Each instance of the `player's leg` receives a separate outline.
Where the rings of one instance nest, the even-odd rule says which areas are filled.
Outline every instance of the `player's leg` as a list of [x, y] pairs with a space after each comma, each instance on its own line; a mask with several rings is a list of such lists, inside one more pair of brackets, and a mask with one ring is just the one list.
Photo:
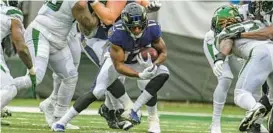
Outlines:
[[[31, 56], [34, 63], [36, 74], [36, 84], [39, 85], [42, 81], [46, 72], [48, 64], [49, 54], [49, 43], [45, 36], [44, 35], [40, 33], [40, 31], [34, 28], [29, 27], [26, 31], [25, 34], [25, 39]], [[14, 84], [16, 85], [17, 90], [20, 90], [24, 88], [29, 88], [33, 85], [32, 84], [30, 77], [27, 75], [24, 76], [15, 78], [14, 80]]]
[[[213, 133], [221, 133], [221, 117], [223, 108], [226, 101], [227, 93], [231, 85], [233, 79], [233, 75], [230, 68], [229, 64], [235, 62], [233, 58], [229, 57], [224, 63], [223, 70], [223, 72], [221, 76], [217, 77], [218, 83], [214, 91], [213, 96], [213, 108], [212, 123], [210, 128], [210, 132]], [[214, 52], [218, 52], [212, 48], [215, 48], [211, 45], [207, 45], [206, 43], [204, 43], [203, 48], [205, 55], [212, 69], [214, 66]], [[235, 63], [234, 67], [236, 65]]]
[[[156, 75], [148, 82], [143, 86], [145, 86], [143, 91], [134, 103], [133, 107], [130, 113], [128, 110], [125, 110], [125, 111], [122, 115], [123, 118], [127, 119], [136, 124], [140, 123], [139, 113], [138, 115], [137, 113], [143, 105], [147, 103], [149, 100], [153, 98], [162, 87], [169, 77], [169, 72], [168, 68], [163, 65], [160, 65], [158, 68]], [[140, 71], [144, 69], [137, 64], [136, 64], [132, 66], [135, 70]]]
[[85, 109], [92, 103], [103, 96], [104, 95], [106, 90], [117, 78], [119, 74], [116, 71], [113, 65], [111, 58], [108, 58], [104, 63], [101, 68], [93, 85], [91, 88], [91, 90], [86, 93], [82, 96], [77, 99], [74, 104], [59, 121], [55, 123], [52, 127], [54, 131], [64, 131], [64, 125], [65, 125], [81, 112], [81, 111]]
[[72, 97], [73, 97], [78, 78], [78, 73], [76, 68], [73, 62], [73, 60], [71, 52], [68, 46], [60, 50], [55, 48], [51, 45], [51, 52], [49, 60], [49, 65], [53, 70], [61, 79], [62, 81], [59, 88], [57, 96], [57, 100], [54, 111], [53, 115], [55, 119], [56, 120], [52, 120], [55, 121], [61, 118], [67, 110], [71, 101]]
[[[1, 65], [1, 74], [0, 79], [1, 77], [1, 84], [0, 95], [1, 105], [0, 103], [1, 111], [17, 94], [17, 89], [13, 83], [13, 79], [11, 75], [9, 74], [8, 70], [5, 70]], [[2, 114], [1, 115], [2, 117]]]
[[252, 94], [254, 93], [256, 89], [259, 89], [266, 80], [268, 76], [272, 71], [272, 67], [270, 53], [268, 49], [263, 47], [255, 47], [252, 52], [251, 57], [247, 62], [242, 71], [237, 82], [234, 94], [235, 94], [234, 99], [236, 104], [240, 107], [248, 110], [248, 112], [246, 116], [241, 123], [239, 127], [240, 132], [241, 131], [246, 131], [257, 119], [262, 118], [263, 118], [266, 112], [270, 105], [267, 96], [262, 97], [262, 99], [258, 102], [256, 102], [256, 101]]

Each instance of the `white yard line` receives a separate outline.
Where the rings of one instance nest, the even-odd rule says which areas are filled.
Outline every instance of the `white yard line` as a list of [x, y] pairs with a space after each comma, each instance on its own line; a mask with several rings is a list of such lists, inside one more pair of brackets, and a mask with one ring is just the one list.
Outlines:
[[[171, 112], [159, 111], [159, 115], [168, 115], [185, 116], [190, 116], [205, 117], [209, 117], [213, 114], [205, 113], [187, 113]], [[22, 107], [12, 106], [8, 106], [8, 110], [9, 109], [13, 112], [19, 112], [36, 113], [42, 113], [38, 107]], [[98, 115], [98, 111], [96, 110], [92, 110], [88, 109], [83, 111], [79, 114], [82, 115]], [[242, 118], [245, 116], [241, 115], [223, 115], [224, 117], [231, 118]], [[148, 116], [147, 111], [142, 111], [142, 115], [144, 116]]]

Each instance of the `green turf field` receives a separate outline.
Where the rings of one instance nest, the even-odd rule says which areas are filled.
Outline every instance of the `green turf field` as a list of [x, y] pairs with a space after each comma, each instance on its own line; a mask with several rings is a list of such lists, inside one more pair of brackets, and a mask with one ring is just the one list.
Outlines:
[[[182, 113], [182, 114], [171, 115], [169, 114], [160, 115], [160, 120], [162, 133], [208, 133], [211, 120], [211, 116], [207, 116], [211, 113], [212, 107], [210, 104], [194, 104], [166, 102], [159, 102], [159, 111]], [[13, 112], [12, 117], [5, 118], [4, 120], [8, 121], [12, 124], [9, 126], [2, 126], [1, 129], [2, 133], [48, 133], [52, 131], [47, 127], [44, 119], [44, 115], [40, 113], [35, 113]], [[66, 132], [71, 133], [121, 133], [126, 132], [121, 130], [113, 130], [109, 129], [104, 119], [97, 115], [81, 115], [73, 119], [71, 123], [80, 126], [81, 130], [66, 130]], [[224, 116], [222, 120], [222, 133], [238, 133], [237, 127], [241, 119], [240, 116], [243, 116], [244, 111], [235, 106], [228, 105], [224, 111]], [[38, 106], [39, 101], [35, 100], [28, 100], [16, 99], [10, 103], [10, 106]], [[147, 117], [142, 117], [142, 123], [136, 126], [129, 131], [131, 133], [139, 133], [146, 132], [148, 124], [147, 123]], [[96, 109], [102, 102], [97, 102], [92, 105], [88, 109]], [[145, 110], [145, 108], [142, 109]]]

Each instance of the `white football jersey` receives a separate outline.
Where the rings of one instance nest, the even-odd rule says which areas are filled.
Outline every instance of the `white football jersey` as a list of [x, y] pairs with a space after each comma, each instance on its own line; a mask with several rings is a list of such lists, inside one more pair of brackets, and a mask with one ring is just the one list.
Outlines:
[[[23, 14], [21, 10], [17, 8], [9, 6], [1, 5], [0, 6], [0, 17], [1, 27], [0, 25], [1, 34], [0, 32], [1, 41], [0, 43], [2, 43], [2, 40], [10, 34], [11, 34], [11, 20], [14, 19], [18, 20], [22, 22], [23, 22]], [[1, 45], [0, 47], [0, 65], [7, 71], [9, 70], [7, 66], [6, 65], [4, 57], [4, 53]]]
[[[232, 49], [232, 53], [238, 57], [240, 57], [244, 59], [248, 59], [251, 52], [253, 48], [259, 45], [267, 44], [272, 43], [272, 41], [268, 39], [269, 40], [263, 40], [245, 39], [237, 39], [233, 42], [235, 43]], [[240, 28], [244, 28], [246, 32], [250, 32], [258, 30], [265, 27], [263, 23], [261, 21], [257, 20], [251, 20], [240, 23], [234, 24], [230, 26], [229, 26], [218, 35], [217, 36], [216, 41], [217, 39], [216, 44], [217, 48], [219, 48], [219, 44], [221, 36], [225, 35], [226, 33], [230, 33], [235, 32]]]
[[250, 15], [249, 14], [248, 8], [248, 4], [243, 4], [245, 5], [237, 5], [237, 6], [239, 13], [242, 17], [244, 21], [249, 20], [251, 20], [252, 19]]
[[66, 0], [62, 1], [56, 0], [49, 0], [44, 3], [44, 4], [39, 11], [38, 14], [34, 20], [31, 24], [31, 27], [35, 28], [41, 32], [48, 39], [53, 42], [57, 43], [58, 45], [62, 45], [66, 40], [66, 38], [71, 29], [75, 19], [72, 14], [72, 9], [74, 6], [79, 0]]

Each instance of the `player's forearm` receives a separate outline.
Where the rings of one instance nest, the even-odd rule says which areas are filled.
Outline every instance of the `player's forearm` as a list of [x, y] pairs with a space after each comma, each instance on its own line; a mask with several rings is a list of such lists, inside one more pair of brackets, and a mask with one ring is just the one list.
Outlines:
[[91, 31], [97, 27], [99, 21], [96, 15], [95, 14], [91, 14], [88, 9], [87, 4], [85, 5], [83, 5], [78, 2], [79, 3], [76, 3], [74, 7], [72, 9], [72, 13], [74, 17], [78, 22], [81, 26], [87, 30]]
[[252, 32], [247, 32], [241, 33], [241, 38], [255, 39], [260, 40], [273, 39], [273, 25], [270, 26], [265, 28], [258, 31]]
[[167, 53], [165, 51], [164, 53], [160, 53], [158, 57], [154, 62], [155, 65], [160, 65], [164, 63], [167, 57]]
[[[116, 1], [116, 3], [111, 4], [111, 3], [106, 5], [110, 5], [107, 7], [103, 4], [99, 2], [96, 3], [92, 5], [92, 7], [95, 12], [100, 19], [101, 20], [102, 20], [104, 24], [109, 25], [113, 24], [119, 16], [121, 12], [125, 5], [125, 1]], [[113, 2], [112, 0], [111, 2]]]
[[220, 52], [225, 55], [226, 55], [226, 56], [230, 54], [233, 46], [233, 40], [231, 39], [225, 39], [221, 41], [219, 51]]
[[25, 47], [17, 51], [19, 56], [22, 61], [27, 67], [29, 69], [30, 69], [34, 66], [33, 65], [30, 54], [26, 45], [22, 46]]
[[126, 76], [133, 77], [138, 77], [138, 72], [137, 72], [131, 68], [127, 66], [124, 64], [118, 64], [120, 65], [115, 65], [115, 67], [118, 73], [119, 73]]

